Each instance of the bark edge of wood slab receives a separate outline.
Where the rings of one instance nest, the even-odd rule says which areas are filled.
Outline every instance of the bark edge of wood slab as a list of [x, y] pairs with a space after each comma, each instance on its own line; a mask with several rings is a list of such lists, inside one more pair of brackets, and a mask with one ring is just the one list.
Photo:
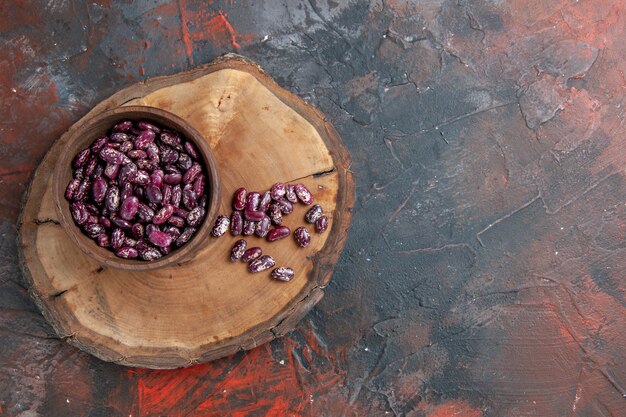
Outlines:
[[[20, 264], [32, 297], [60, 338], [101, 359], [124, 365], [152, 368], [178, 368], [216, 359], [261, 345], [288, 332], [322, 298], [348, 234], [355, 197], [355, 184], [350, 170], [350, 158], [336, 131], [323, 115], [300, 98], [277, 85], [257, 64], [241, 56], [227, 54], [208, 64], [177, 74], [152, 78], [127, 87], [98, 104], [54, 143], [32, 177], [18, 224]], [[122, 271], [103, 267], [74, 244], [59, 225], [51, 197], [51, 175], [68, 135], [81, 121], [107, 110], [126, 105], [147, 105], [164, 109], [185, 119], [204, 135], [215, 155], [219, 167], [222, 190], [220, 212], [229, 213], [232, 193], [237, 186], [245, 186], [250, 190], [268, 189], [274, 181], [301, 182], [309, 187], [330, 218], [330, 229], [323, 234], [312, 233], [311, 246], [301, 250], [291, 238], [271, 243], [257, 237], [226, 236], [209, 240], [193, 259], [175, 266], [148, 272]], [[244, 263], [232, 263], [228, 258], [233, 242], [246, 237], [249, 245], [259, 246], [277, 259], [277, 266], [292, 266], [297, 276], [289, 283], [277, 282], [264, 273], [249, 274]], [[298, 204], [285, 221], [292, 228], [305, 224], [303, 216], [309, 206]]]

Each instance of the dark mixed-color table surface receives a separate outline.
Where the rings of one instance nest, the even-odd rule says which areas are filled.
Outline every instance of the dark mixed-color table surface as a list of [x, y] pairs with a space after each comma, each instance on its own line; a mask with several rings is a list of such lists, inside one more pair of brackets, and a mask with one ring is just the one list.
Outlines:
[[[474, 416], [626, 416], [626, 74], [626, 2], [618, 0], [375, 1], [135, 1], [15, 0], [0, 3], [0, 390], [0, 416]], [[217, 361], [179, 370], [158, 371], [123, 367], [98, 360], [58, 339], [30, 298], [20, 270], [16, 240], [21, 201], [32, 173], [53, 142], [94, 105], [123, 87], [149, 77], [176, 73], [208, 62], [226, 52], [236, 52], [255, 60], [279, 83], [325, 113], [340, 134], [351, 155], [358, 191], [350, 234], [324, 298], [291, 334], [267, 344]]]

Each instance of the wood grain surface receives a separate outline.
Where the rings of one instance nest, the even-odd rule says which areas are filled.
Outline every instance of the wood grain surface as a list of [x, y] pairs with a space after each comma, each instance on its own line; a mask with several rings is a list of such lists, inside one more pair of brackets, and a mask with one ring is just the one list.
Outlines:
[[[354, 186], [348, 168], [349, 160], [336, 133], [319, 113], [279, 87], [254, 64], [238, 56], [228, 56], [190, 72], [154, 79], [127, 88], [104, 101], [77, 123], [52, 147], [35, 175], [24, 209], [21, 229], [24, 270], [37, 303], [62, 338], [103, 359], [126, 365], [165, 368], [187, 366], [255, 347], [287, 331], [319, 301], [347, 235], [353, 202]], [[52, 204], [51, 170], [76, 130], [95, 114], [122, 106], [143, 105], [166, 110], [184, 119], [200, 132], [212, 149], [217, 161], [222, 191], [219, 212], [230, 215], [233, 191], [242, 186], [250, 190], [268, 190], [274, 182], [304, 183], [329, 216], [330, 228], [325, 234], [312, 233], [312, 243], [306, 248], [300, 248], [292, 237], [272, 243], [255, 236], [246, 237], [250, 247], [259, 246], [274, 257], [278, 266], [290, 266], [297, 272], [295, 278], [287, 284], [269, 278], [269, 271], [250, 275], [245, 264], [230, 262], [230, 249], [240, 236], [206, 237], [192, 259], [146, 272], [106, 267], [80, 250], [58, 223]], [[305, 204], [297, 204], [284, 223], [293, 230], [304, 223]]]

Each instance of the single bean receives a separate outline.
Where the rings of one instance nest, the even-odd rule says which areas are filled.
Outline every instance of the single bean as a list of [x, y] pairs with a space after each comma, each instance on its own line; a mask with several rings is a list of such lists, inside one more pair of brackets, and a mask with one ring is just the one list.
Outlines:
[[152, 220], [153, 224], [159, 225], [165, 223], [173, 214], [174, 210], [174, 206], [170, 205], [163, 206], [154, 216]]
[[182, 178], [182, 181], [186, 184], [193, 182], [197, 176], [201, 173], [202, 169], [201, 165], [200, 165], [196, 162], [194, 162], [190, 168], [186, 171]]
[[235, 191], [233, 198], [233, 208], [236, 210], [242, 210], [246, 207], [247, 197], [247, 192], [245, 188], [241, 187]]
[[320, 216], [315, 223], [315, 228], [318, 233], [322, 233], [327, 230], [328, 226], [328, 218], [325, 216]]
[[137, 258], [138, 254], [138, 251], [134, 248], [126, 246], [120, 248], [116, 251], [116, 255], [119, 257], [128, 259], [132, 259]]
[[306, 247], [310, 244], [311, 238], [309, 231], [304, 227], [299, 227], [295, 229], [294, 233], [294, 237], [297, 243], [300, 247]]
[[204, 219], [205, 214], [205, 210], [204, 209], [200, 207], [196, 207], [190, 211], [188, 216], [187, 217], [187, 222], [189, 226], [193, 227], [197, 227], [201, 224], [203, 219]]
[[266, 270], [275, 266], [275, 261], [270, 255], [264, 255], [259, 258], [252, 261], [248, 264], [248, 271], [253, 273], [257, 273]]
[[123, 230], [119, 228], [115, 228], [117, 229], [114, 229], [111, 235], [111, 245], [114, 249], [118, 249], [121, 248], [125, 240], [125, 234]]
[[295, 274], [294, 270], [292, 268], [284, 267], [280, 267], [274, 269], [271, 274], [271, 277], [279, 281], [285, 282], [289, 282], [290, 281], [294, 278]]
[[230, 258], [232, 262], [237, 261], [241, 259], [243, 255], [246, 250], [247, 245], [247, 241], [245, 239], [241, 239], [236, 241], [236, 242], [231, 250], [231, 254]]
[[101, 203], [104, 199], [108, 188], [108, 183], [104, 178], [100, 177], [95, 179], [93, 183], [91, 188], [93, 200], [97, 203]]
[[255, 211], [259, 210], [260, 197], [260, 193], [256, 192], [250, 192], [249, 194], [248, 192], [247, 200], [246, 209], [251, 211]]
[[260, 237], [264, 237], [268, 234], [271, 223], [270, 219], [266, 214], [258, 223], [255, 230], [255, 234]]
[[72, 164], [73, 168], [77, 168], [81, 167], [85, 165], [89, 159], [91, 155], [91, 151], [90, 148], [86, 148], [82, 150], [73, 158]]
[[70, 206], [70, 210], [75, 223], [78, 225], [84, 224], [87, 220], [89, 216], [87, 209], [82, 201], [75, 201]]
[[295, 191], [295, 186], [292, 184], [287, 184], [286, 187], [285, 197], [288, 201], [292, 203], [296, 203], [298, 202], [298, 198]]
[[322, 214], [323, 210], [321, 206], [317, 204], [315, 204], [307, 211], [305, 215], [305, 219], [307, 222], [312, 224], [316, 222]]
[[279, 205], [275, 203], [271, 203], [269, 209], [268, 214], [273, 224], [278, 226], [282, 225], [282, 213]]
[[230, 221], [228, 217], [223, 215], [219, 215], [216, 220], [214, 226], [212, 230], [212, 235], [215, 237], [219, 237], [221, 236], [228, 230]]
[[242, 233], [243, 227], [243, 221], [242, 216], [240, 211], [233, 211], [230, 218], [230, 229], [231, 235], [236, 236], [240, 235]]
[[265, 213], [261, 211], [251, 210], [247, 207], [244, 211], [244, 215], [247, 220], [254, 221], [258, 221], [262, 220], [265, 216]]
[[138, 129], [143, 130], [150, 130], [154, 131], [155, 134], [161, 133], [161, 128], [160, 128], [149, 122], [145, 121], [139, 121], [137, 124]]
[[280, 226], [278, 227], [273, 229], [268, 232], [267, 237], [268, 241], [274, 241], [282, 239], [288, 237], [291, 232], [291, 231], [288, 227], [284, 226]]
[[300, 183], [295, 185], [295, 192], [299, 200], [308, 205], [312, 203], [313, 202], [313, 198], [309, 190], [302, 184]]
[[114, 132], [126, 132], [130, 131], [133, 127], [132, 122], [128, 120], [119, 123], [114, 126], [112, 130]]
[[256, 222], [245, 219], [243, 223], [243, 225], [242, 234], [247, 236], [252, 235], [254, 234], [256, 227]]
[[151, 243], [159, 247], [166, 247], [171, 244], [173, 239], [171, 235], [165, 232], [159, 231], [154, 231], [148, 235], [148, 238]]
[[187, 227], [183, 232], [176, 240], [175, 242], [176, 246], [181, 246], [189, 241], [189, 240], [193, 235], [196, 231], [196, 229], [192, 227]]
[[258, 258], [262, 255], [262, 249], [259, 247], [253, 247], [244, 251], [244, 252], [241, 258], [242, 261], [247, 263]]
[[65, 192], [65, 197], [66, 199], [71, 201], [73, 198], [73, 196], [78, 188], [81, 182], [79, 179], [73, 178], [69, 182]]
[[281, 197], [285, 196], [286, 190], [285, 184], [283, 183], [277, 182], [272, 186], [270, 192], [272, 200], [273, 199], [277, 199]]
[[258, 210], [260, 211], [267, 212], [272, 201], [271, 193], [268, 191], [266, 191], [261, 198], [259, 203]]

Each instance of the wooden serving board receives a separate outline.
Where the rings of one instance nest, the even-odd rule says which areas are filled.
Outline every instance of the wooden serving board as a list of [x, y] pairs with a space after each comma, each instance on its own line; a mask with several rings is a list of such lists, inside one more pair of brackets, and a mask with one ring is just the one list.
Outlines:
[[[237, 55], [227, 55], [212, 63], [183, 73], [150, 79], [126, 88], [102, 102], [69, 130], [99, 112], [126, 105], [146, 105], [165, 109], [185, 119], [205, 136], [216, 156], [222, 186], [221, 213], [230, 214], [232, 192], [242, 185], [249, 190], [266, 190], [276, 181], [305, 183], [329, 216], [329, 230], [323, 234], [312, 233], [312, 244], [303, 250], [290, 238], [271, 243], [255, 236], [247, 237], [249, 246], [260, 246], [275, 258], [278, 266], [291, 266], [297, 274], [289, 284], [272, 280], [267, 273], [249, 274], [244, 263], [232, 263], [229, 259], [230, 248], [239, 237], [211, 238], [193, 260], [179, 266], [148, 272], [129, 272], [104, 268], [75, 246], [58, 223], [52, 201], [51, 174], [67, 138], [67, 133], [53, 145], [34, 175], [20, 220], [21, 262], [33, 298], [61, 338], [102, 359], [125, 365], [155, 368], [175, 368], [211, 360], [258, 346], [288, 332], [322, 297], [347, 236], [354, 199], [354, 181], [349, 169], [350, 159], [335, 130], [322, 114], [279, 86], [253, 62]], [[299, 203], [285, 221], [292, 229], [304, 223], [305, 206]]]

